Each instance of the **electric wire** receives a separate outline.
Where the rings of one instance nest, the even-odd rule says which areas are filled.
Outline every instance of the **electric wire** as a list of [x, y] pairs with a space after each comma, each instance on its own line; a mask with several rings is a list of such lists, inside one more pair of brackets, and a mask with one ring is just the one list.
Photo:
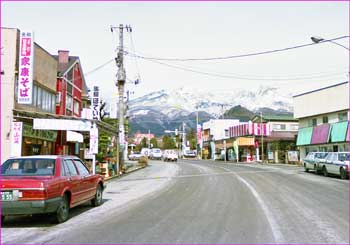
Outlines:
[[343, 36], [335, 38], [329, 39], [328, 39], [318, 43], [314, 43], [314, 42], [306, 44], [298, 45], [290, 47], [279, 49], [270, 50], [253, 53], [244, 54], [238, 55], [233, 55], [217, 57], [199, 58], [172, 58], [152, 57], [147, 57], [140, 55], [131, 53], [127, 53], [127, 55], [134, 56], [138, 58], [150, 60], [172, 61], [205, 61], [220, 60], [231, 59], [247, 57], [255, 56], [274, 53], [286, 51], [315, 45], [327, 42], [330, 42], [346, 38], [349, 38], [350, 36]]

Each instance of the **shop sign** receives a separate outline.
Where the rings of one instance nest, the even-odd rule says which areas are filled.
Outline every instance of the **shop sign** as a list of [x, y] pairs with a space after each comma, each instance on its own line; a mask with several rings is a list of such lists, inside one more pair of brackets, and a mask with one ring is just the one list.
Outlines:
[[202, 136], [201, 125], [199, 124], [197, 124], [197, 144], [201, 144], [200, 143], [202, 140]]
[[11, 131], [11, 157], [17, 157], [21, 156], [22, 144], [22, 129], [23, 123], [21, 122], [12, 122]]
[[99, 90], [99, 86], [93, 86], [93, 92], [92, 101], [92, 105], [93, 119], [96, 120], [100, 120], [100, 99]]
[[91, 122], [87, 121], [74, 120], [58, 119], [37, 119], [37, 118], [33, 120], [33, 128], [35, 129], [50, 130], [65, 130], [84, 131], [90, 131], [91, 127]]
[[26, 137], [38, 139], [50, 141], [56, 141], [57, 136], [57, 132], [48, 130], [42, 130], [32, 129], [34, 128], [30, 125], [24, 124], [23, 127], [23, 136]]
[[268, 160], [273, 160], [274, 159], [273, 152], [272, 151], [268, 151]]
[[32, 98], [33, 76], [33, 65], [34, 47], [33, 32], [22, 31], [20, 35], [20, 41], [19, 64], [18, 88], [18, 104], [32, 104]]
[[90, 154], [97, 154], [98, 152], [98, 129], [97, 127], [93, 127], [92, 129], [91, 127], [90, 134], [90, 150], [89, 148]]
[[298, 151], [288, 151], [288, 161], [293, 162], [297, 162], [298, 160]]

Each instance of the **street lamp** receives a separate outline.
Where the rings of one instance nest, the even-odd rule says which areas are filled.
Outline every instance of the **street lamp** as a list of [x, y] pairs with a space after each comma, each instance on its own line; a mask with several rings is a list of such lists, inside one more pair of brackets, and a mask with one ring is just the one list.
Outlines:
[[[343, 45], [338, 43], [331, 40], [327, 40], [321, 37], [316, 37], [314, 36], [310, 38], [314, 43], [329, 42], [336, 45], [341, 47], [347, 50], [349, 55], [350, 50], [349, 48]], [[349, 101], [348, 116], [348, 121], [350, 121], [350, 68], [349, 66], [348, 77], [348, 87]]]
[[349, 51], [350, 51], [350, 49], [347, 47], [343, 45], [338, 43], [331, 40], [327, 40], [323, 38], [319, 37], [317, 37], [313, 36], [312, 38], [311, 36], [311, 40], [315, 43], [328, 42], [330, 42], [334, 44], [344, 48]]

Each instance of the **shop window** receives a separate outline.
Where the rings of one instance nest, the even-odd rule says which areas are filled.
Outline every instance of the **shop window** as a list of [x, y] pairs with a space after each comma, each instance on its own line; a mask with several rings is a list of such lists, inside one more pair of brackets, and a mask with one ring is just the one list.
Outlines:
[[37, 93], [37, 107], [40, 108], [41, 108], [42, 104], [42, 89], [39, 87], [38, 86]]
[[55, 113], [55, 108], [56, 104], [55, 103], [56, 99], [56, 95], [54, 94], [52, 94], [51, 99], [51, 112]]

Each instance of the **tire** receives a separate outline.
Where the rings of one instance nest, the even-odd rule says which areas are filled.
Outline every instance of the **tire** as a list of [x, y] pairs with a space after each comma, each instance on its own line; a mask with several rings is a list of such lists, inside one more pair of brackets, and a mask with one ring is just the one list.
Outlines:
[[314, 172], [317, 176], [319, 173], [319, 169], [318, 171], [317, 165], [314, 165]]
[[342, 166], [340, 169], [340, 178], [343, 179], [348, 179], [349, 178], [346, 172]]
[[328, 172], [326, 167], [324, 166], [323, 165], [322, 171], [324, 176], [327, 177], [328, 176]]
[[100, 206], [102, 203], [103, 197], [102, 199], [103, 193], [103, 192], [102, 188], [100, 184], [98, 184], [95, 195], [93, 199], [91, 201], [92, 206], [95, 207]]
[[1, 215], [1, 225], [4, 224], [5, 218], [5, 216]]
[[66, 193], [62, 198], [62, 199], [56, 212], [55, 217], [55, 222], [60, 223], [62, 223], [68, 220], [69, 218], [69, 201], [68, 196]]

